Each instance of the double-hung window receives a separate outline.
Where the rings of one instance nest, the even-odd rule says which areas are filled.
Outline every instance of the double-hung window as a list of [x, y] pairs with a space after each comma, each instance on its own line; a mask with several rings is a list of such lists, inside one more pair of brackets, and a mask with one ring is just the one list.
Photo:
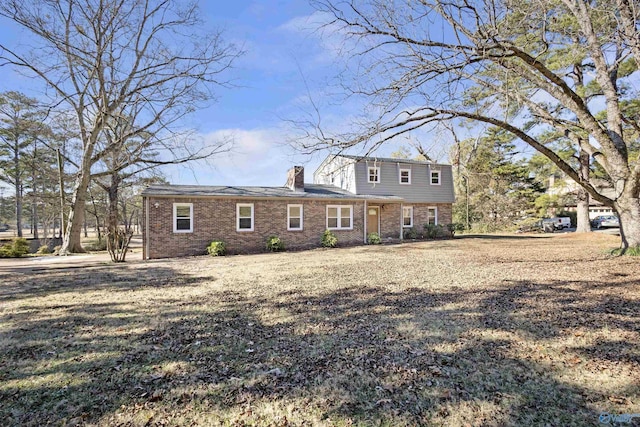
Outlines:
[[303, 205], [299, 204], [288, 204], [287, 206], [288, 216], [287, 229], [291, 231], [303, 230]]
[[380, 183], [380, 168], [378, 167], [368, 167], [368, 182], [371, 183]]
[[193, 232], [193, 203], [173, 203], [173, 233], [189, 233]]
[[404, 227], [408, 228], [413, 227], [413, 207], [409, 206], [405, 206], [404, 208], [403, 206], [403, 227]]
[[436, 225], [438, 224], [437, 217], [437, 207], [429, 207], [428, 210], [427, 220], [428, 224]]
[[353, 213], [351, 205], [328, 205], [327, 208], [327, 229], [334, 230], [349, 230], [353, 229]]
[[237, 231], [254, 231], [254, 207], [253, 203], [249, 204], [238, 203], [236, 206], [236, 227]]
[[399, 172], [399, 182], [400, 184], [404, 184], [406, 185], [411, 184], [411, 169], [400, 169]]
[[440, 171], [438, 170], [432, 170], [430, 174], [430, 179], [431, 185], [440, 185], [441, 183], [441, 178]]

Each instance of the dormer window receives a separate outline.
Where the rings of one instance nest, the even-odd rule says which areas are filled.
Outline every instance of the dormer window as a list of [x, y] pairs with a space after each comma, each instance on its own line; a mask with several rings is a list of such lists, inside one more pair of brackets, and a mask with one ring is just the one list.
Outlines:
[[440, 171], [438, 170], [432, 170], [430, 174], [430, 179], [431, 185], [440, 185], [441, 183], [441, 181], [440, 176], [441, 178]]
[[406, 185], [411, 184], [411, 170], [409, 169], [400, 169], [399, 172], [399, 182], [400, 184], [404, 184]]
[[368, 182], [371, 183], [379, 183], [380, 181], [380, 168], [378, 167], [368, 167]]

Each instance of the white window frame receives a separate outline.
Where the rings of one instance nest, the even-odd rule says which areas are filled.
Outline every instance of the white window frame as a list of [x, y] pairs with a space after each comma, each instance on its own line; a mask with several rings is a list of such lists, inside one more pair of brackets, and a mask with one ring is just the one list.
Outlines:
[[[441, 171], [439, 170], [431, 170], [430, 175], [430, 184], [433, 185], [441, 185]], [[437, 183], [434, 183], [433, 180], [435, 174], [437, 177]]]
[[[303, 229], [303, 205], [301, 204], [288, 204], [287, 207], [287, 230], [290, 231], [302, 231]], [[290, 222], [291, 218], [297, 218], [299, 217], [292, 217], [289, 209], [293, 207], [297, 207], [300, 209], [300, 213], [299, 220], [300, 218], [300, 224], [299, 228], [292, 228]]]
[[[254, 221], [255, 212], [253, 203], [236, 203], [236, 232], [250, 232], [254, 231], [254, 225], [255, 225]], [[251, 228], [240, 228], [240, 207], [251, 207]], [[244, 218], [249, 218], [247, 217], [241, 217]]]
[[[402, 215], [402, 224], [403, 228], [409, 228], [413, 227], [413, 206], [403, 206]], [[409, 210], [410, 212], [410, 217], [409, 215], [410, 220], [411, 220], [409, 225], [407, 225], [404, 223], [405, 215], [405, 209]]]
[[[409, 168], [400, 168], [399, 171], [399, 184], [404, 185], [410, 185], [411, 183], [411, 169]], [[402, 179], [402, 173], [404, 172], [408, 172], [408, 182], [403, 182]]]
[[[329, 230], [353, 230], [353, 205], [326, 205], [326, 228]], [[330, 208], [337, 208], [337, 227], [329, 227], [329, 217], [328, 212]], [[350, 227], [342, 227], [341, 223], [342, 215], [342, 209], [349, 209]]]
[[[369, 166], [367, 169], [367, 175], [368, 183], [380, 183], [380, 167], [376, 166]], [[376, 180], [371, 181], [371, 171], [375, 169], [375, 176]]]
[[434, 225], [438, 225], [438, 208], [435, 206], [429, 206], [427, 209], [427, 223], [429, 221], [430, 215], [429, 217], [429, 212], [430, 210], [434, 210], [435, 215], [434, 218]]
[[[193, 203], [173, 203], [173, 233], [193, 233]], [[189, 219], [189, 229], [177, 229], [177, 221], [178, 220], [177, 211], [178, 207], [189, 207], [190, 212]], [[186, 219], [186, 217], [180, 217], [180, 219]]]

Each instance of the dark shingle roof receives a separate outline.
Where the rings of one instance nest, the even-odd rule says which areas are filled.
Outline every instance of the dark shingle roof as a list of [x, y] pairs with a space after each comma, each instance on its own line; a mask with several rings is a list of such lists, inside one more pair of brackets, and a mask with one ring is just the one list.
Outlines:
[[294, 191], [286, 187], [223, 186], [177, 185], [152, 185], [143, 190], [142, 196], [152, 196], [213, 197], [265, 198], [291, 198], [314, 199], [335, 199], [358, 200], [376, 200], [395, 201], [399, 202], [404, 199], [394, 196], [356, 195], [337, 187], [329, 185], [310, 184], [305, 183], [304, 191]]

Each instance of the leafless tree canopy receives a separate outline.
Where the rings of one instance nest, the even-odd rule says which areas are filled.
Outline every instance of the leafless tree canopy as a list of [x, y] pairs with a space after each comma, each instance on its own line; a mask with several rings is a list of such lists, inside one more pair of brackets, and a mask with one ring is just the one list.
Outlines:
[[[64, 249], [71, 251], [81, 250], [79, 238], [87, 187], [93, 167], [113, 158], [113, 152], [124, 148], [129, 151], [117, 153], [129, 159], [121, 165], [141, 162], [148, 165], [206, 157], [212, 151], [199, 151], [169, 133], [179, 127], [181, 119], [203, 104], [214, 99], [214, 89], [227, 85], [225, 72], [240, 52], [235, 46], [225, 43], [220, 32], [204, 32], [195, 2], [186, 3], [175, 0], [44, 0], [36, 1], [2, 0], [0, 4], [0, 16], [12, 20], [30, 34], [30, 45], [14, 46], [0, 45], [0, 65], [13, 67], [44, 82], [54, 103], [70, 107], [75, 114], [82, 152], [78, 164], [78, 176], [73, 191], [73, 203]], [[117, 139], [107, 137], [114, 126], [119, 126]], [[156, 157], [158, 150], [165, 151], [165, 158]], [[136, 145], [124, 141], [145, 141]]]
[[[587, 190], [596, 200], [615, 207], [621, 216], [627, 236], [634, 245], [640, 245], [640, 164], [629, 154], [638, 134], [636, 95], [625, 81], [637, 69], [640, 61], [639, 2], [623, 0], [609, 0], [586, 2], [580, 0], [538, 1], [487, 0], [471, 1], [321, 1], [313, 2], [318, 11], [328, 18], [324, 29], [337, 29], [344, 37], [347, 72], [339, 80], [348, 96], [364, 97], [368, 103], [366, 118], [347, 132], [334, 135], [320, 125], [319, 112], [310, 115], [302, 149], [309, 150], [328, 148], [342, 149], [361, 144], [377, 145], [403, 134], [442, 121], [477, 121], [507, 130], [553, 161], [563, 171]], [[589, 177], [583, 175], [538, 138], [548, 128], [562, 132], [605, 171], [615, 191], [613, 197], [603, 194]], [[350, 80], [343, 79], [349, 72], [356, 77]]]

